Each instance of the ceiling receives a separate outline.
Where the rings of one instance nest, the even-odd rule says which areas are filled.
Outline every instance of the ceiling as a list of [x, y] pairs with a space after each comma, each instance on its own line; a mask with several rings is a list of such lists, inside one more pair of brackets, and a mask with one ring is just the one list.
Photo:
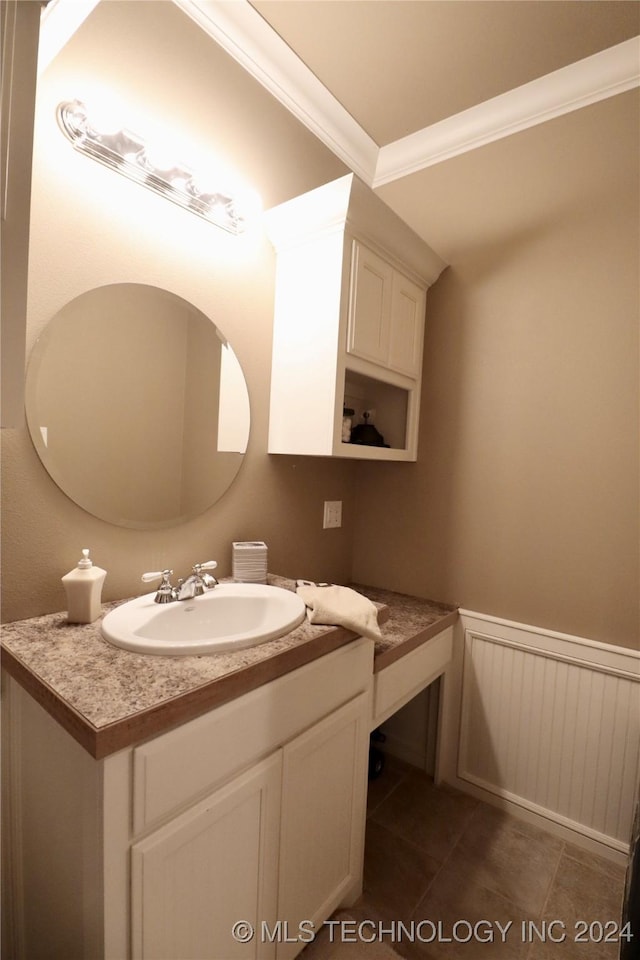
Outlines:
[[[180, 8], [367, 183], [449, 263], [461, 259], [469, 248], [502, 244], [570, 213], [636, 192], [638, 180], [640, 49], [640, 3], [635, 0], [250, 0], [172, 0]], [[42, 68], [93, 9], [99, 0], [52, 0], [42, 52]], [[59, 39], [52, 42], [54, 19], [71, 16]]]
[[425, 0], [333, 0], [251, 0], [251, 4], [380, 147], [499, 95], [626, 40], [640, 33], [640, 7], [636, 2], [561, 0]]

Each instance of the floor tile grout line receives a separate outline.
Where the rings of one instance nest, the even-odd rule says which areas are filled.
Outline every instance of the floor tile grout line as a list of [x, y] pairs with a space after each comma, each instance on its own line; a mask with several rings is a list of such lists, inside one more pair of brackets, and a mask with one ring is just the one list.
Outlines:
[[411, 918], [415, 919], [415, 912], [422, 901], [427, 895], [444, 866], [449, 861], [481, 805], [481, 801], [476, 801], [467, 819], [461, 828], [444, 859], [440, 861], [421, 846], [407, 837], [400, 831], [387, 824], [382, 824], [373, 817], [378, 808], [408, 779], [408, 774], [404, 773], [399, 780], [371, 811], [367, 811], [367, 821], [369, 817], [378, 827], [383, 829], [393, 836], [400, 839], [422, 855], [426, 854], [432, 860], [439, 864], [434, 876], [428, 881], [426, 886], [419, 896], [410, 912]]
[[558, 857], [553, 874], [550, 880], [538, 919], [541, 920], [544, 914], [559, 870], [561, 861], [565, 851], [566, 845], [566, 841], [562, 841]]
[[[539, 925], [544, 917], [546, 909], [560, 866], [561, 861], [565, 851], [566, 845], [566, 841], [563, 840], [559, 852], [558, 858], [551, 878], [549, 882], [545, 897], [541, 907], [540, 913], [536, 917], [536, 921]], [[524, 960], [529, 960], [533, 952], [534, 946], [533, 940], [529, 946]]]
[[368, 821], [383, 803], [387, 801], [392, 794], [396, 791], [407, 778], [407, 774], [405, 773], [400, 774], [397, 782], [389, 788], [388, 792], [382, 797], [378, 801], [372, 809], [367, 809], [366, 818]]
[[440, 872], [449, 855], [441, 862], [431, 855], [421, 847], [386, 825], [373, 820], [377, 828], [382, 830], [387, 833], [393, 838], [397, 838], [421, 855], [427, 855], [430, 859], [439, 864], [434, 876], [428, 881], [423, 891], [418, 895], [417, 899], [409, 911], [409, 915], [410, 919], [415, 919], [414, 915], [420, 903], [424, 898], [431, 887], [433, 882]]
[[410, 919], [415, 920], [417, 919], [415, 914], [422, 901], [425, 899], [432, 888], [436, 880], [441, 873], [446, 862], [449, 860], [450, 853], [441, 864], [435, 874], [427, 884], [424, 890], [416, 902], [410, 915]]
[[[612, 879], [611, 872], [612, 865], [618, 867], [624, 873], [626, 867], [613, 860], [608, 860], [599, 853], [593, 853], [592, 856], [599, 860], [602, 860], [609, 865], [609, 871], [595, 862], [585, 864], [583, 859], [570, 851], [572, 849], [565, 849], [562, 854], [574, 863], [585, 866], [597, 872], [607, 879]], [[571, 848], [576, 846], [570, 841], [565, 841], [565, 847]], [[583, 854], [589, 851], [579, 848]]]
[[[447, 854], [440, 864], [436, 872], [427, 885], [417, 902], [411, 914], [411, 918], [415, 919], [415, 912], [421, 903], [425, 898], [434, 885], [436, 880], [444, 868], [450, 861], [458, 847], [463, 835], [468, 827], [474, 816], [478, 807], [476, 806], [471, 812], [467, 822], [461, 829], [459, 833]], [[415, 847], [423, 852], [421, 848], [414, 844]]]
[[[424, 886], [415, 903], [404, 901], [402, 913], [409, 907], [409, 918], [416, 922], [418, 909], [424, 900], [427, 908], [429, 893], [435, 890], [446, 866], [456, 867], [457, 858], [464, 857], [464, 842], [471, 829], [475, 829], [485, 807], [494, 809], [492, 805], [479, 800], [468, 813], [464, 823], [457, 831], [443, 859], [436, 858], [429, 852], [429, 848], [418, 844], [401, 832], [394, 829], [394, 821], [383, 823], [374, 818], [380, 807], [397, 790], [411, 778], [405, 772], [367, 814], [367, 820], [390, 836], [401, 840], [416, 852], [428, 856], [436, 870], [430, 878], [423, 877]], [[534, 898], [535, 905], [528, 899], [521, 904], [510, 899], [508, 894], [483, 882], [479, 885], [484, 891], [488, 891], [509, 905], [509, 909], [524, 911], [532, 921], [541, 926], [547, 910], [553, 905], [554, 890], [559, 880], [562, 863], [569, 861], [594, 871], [601, 882], [606, 885], [608, 876], [604, 868], [583, 861], [579, 850], [572, 856], [572, 843], [568, 840], [558, 838], [556, 833], [555, 839], [560, 840], [555, 849], [556, 856], [546, 863], [550, 873], [545, 870], [547, 884]], [[506, 813], [507, 825], [524, 840], [533, 842], [536, 836], [530, 835], [525, 823], [516, 816]], [[524, 945], [523, 953], [519, 954], [520, 960], [534, 960], [538, 955], [535, 941]], [[553, 832], [541, 829], [540, 833], [550, 837], [554, 836]], [[446, 822], [447, 812], [443, 811], [442, 816]], [[385, 909], [380, 905], [377, 909]]]
[[371, 820], [377, 827], [386, 831], [393, 837], [401, 840], [417, 852], [428, 857], [439, 864], [438, 871], [448, 860], [451, 854], [461, 838], [463, 830], [456, 838], [451, 850], [446, 854], [445, 859], [441, 861], [422, 846], [416, 843], [405, 835], [401, 831], [386, 823], [382, 823], [372, 817]]

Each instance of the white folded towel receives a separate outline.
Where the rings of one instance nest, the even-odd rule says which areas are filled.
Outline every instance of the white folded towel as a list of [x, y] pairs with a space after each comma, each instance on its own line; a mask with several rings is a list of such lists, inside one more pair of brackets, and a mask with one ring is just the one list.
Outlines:
[[320, 586], [307, 582], [298, 584], [297, 592], [307, 606], [307, 616], [310, 623], [316, 624], [344, 626], [357, 634], [374, 639], [381, 639], [381, 632], [378, 623], [377, 608], [368, 598], [347, 587], [336, 585], [328, 585]]

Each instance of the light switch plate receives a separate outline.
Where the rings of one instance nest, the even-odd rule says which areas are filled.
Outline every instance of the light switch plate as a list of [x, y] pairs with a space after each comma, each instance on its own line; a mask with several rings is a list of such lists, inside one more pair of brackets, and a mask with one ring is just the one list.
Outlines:
[[324, 510], [323, 527], [324, 529], [341, 527], [342, 523], [342, 501], [324, 501]]

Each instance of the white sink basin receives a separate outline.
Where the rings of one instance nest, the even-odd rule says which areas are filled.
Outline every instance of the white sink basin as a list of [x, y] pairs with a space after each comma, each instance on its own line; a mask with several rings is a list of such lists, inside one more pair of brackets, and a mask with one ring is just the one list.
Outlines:
[[305, 617], [305, 604], [297, 594], [283, 588], [262, 584], [222, 583], [207, 591], [204, 595], [191, 600], [159, 604], [154, 602], [155, 593], [144, 595], [119, 606], [105, 616], [101, 625], [103, 637], [117, 646], [136, 652], [175, 656], [213, 653], [250, 647], [284, 635], [300, 624]]

